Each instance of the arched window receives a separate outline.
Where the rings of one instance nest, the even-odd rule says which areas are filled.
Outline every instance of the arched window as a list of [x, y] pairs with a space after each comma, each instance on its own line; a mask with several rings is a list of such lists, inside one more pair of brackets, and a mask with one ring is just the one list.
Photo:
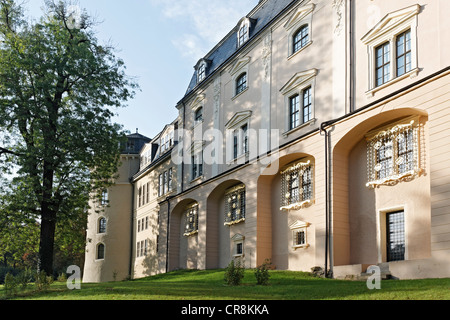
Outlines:
[[97, 250], [97, 259], [100, 260], [105, 258], [105, 245], [101, 243], [99, 245], [98, 243]]
[[293, 53], [295, 53], [308, 44], [309, 40], [309, 29], [308, 25], [304, 25], [294, 34], [293, 39]]
[[242, 92], [247, 89], [247, 75], [248, 74], [244, 73], [238, 77], [236, 81], [236, 95], [240, 94]]
[[102, 217], [98, 220], [98, 232], [99, 234], [104, 233], [106, 233], [106, 218]]

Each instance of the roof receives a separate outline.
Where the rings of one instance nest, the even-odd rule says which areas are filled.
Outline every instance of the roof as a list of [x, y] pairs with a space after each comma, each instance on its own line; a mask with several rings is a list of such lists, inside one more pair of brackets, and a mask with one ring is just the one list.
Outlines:
[[[260, 1], [258, 4], [246, 17], [254, 21], [250, 29], [249, 42], [238, 48], [237, 30], [238, 25], [232, 30], [228, 34], [225, 38], [204, 57], [200, 60], [206, 60], [210, 63], [207, 69], [207, 78], [213, 74], [216, 71], [226, 62], [249, 43], [253, 37], [263, 30], [270, 24], [272, 20], [282, 13], [292, 4], [298, 0], [270, 0], [266, 1]], [[191, 93], [197, 87], [197, 71], [195, 71], [192, 77], [185, 95], [185, 97]]]

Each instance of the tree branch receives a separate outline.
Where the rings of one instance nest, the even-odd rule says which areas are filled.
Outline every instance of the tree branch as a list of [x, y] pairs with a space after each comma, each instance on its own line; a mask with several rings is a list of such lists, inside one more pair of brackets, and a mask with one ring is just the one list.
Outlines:
[[4, 154], [9, 154], [14, 155], [19, 157], [23, 155], [23, 154], [18, 153], [4, 148], [2, 147], [0, 147], [0, 156]]

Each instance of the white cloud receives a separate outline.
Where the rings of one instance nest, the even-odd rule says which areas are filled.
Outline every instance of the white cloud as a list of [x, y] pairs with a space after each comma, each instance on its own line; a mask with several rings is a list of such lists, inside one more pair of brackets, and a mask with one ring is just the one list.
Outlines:
[[170, 1], [164, 0], [149, 0], [153, 5], [161, 8], [162, 13], [164, 17], [185, 26], [183, 29], [186, 32], [181, 32], [177, 38], [172, 39], [172, 43], [186, 56], [198, 60], [203, 56], [233, 28], [238, 23], [239, 19], [246, 15], [257, 4], [258, 0], [188, 0], [174, 0]]

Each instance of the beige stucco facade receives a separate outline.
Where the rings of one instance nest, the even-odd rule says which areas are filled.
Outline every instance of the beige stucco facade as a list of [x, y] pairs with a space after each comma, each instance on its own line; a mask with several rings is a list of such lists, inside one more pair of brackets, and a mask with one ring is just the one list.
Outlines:
[[[361, 274], [371, 265], [381, 265], [397, 278], [450, 277], [450, 146], [447, 142], [450, 133], [446, 125], [450, 118], [450, 56], [445, 54], [450, 49], [449, 22], [443, 17], [450, 9], [448, 1], [441, 0], [418, 3], [410, 0], [384, 1], [288, 1], [269, 19], [263, 15], [275, 12], [273, 0], [262, 1], [210, 53], [195, 66], [207, 65], [205, 78], [195, 80], [177, 106], [180, 116], [142, 149], [140, 159], [123, 161], [120, 183], [110, 189], [110, 204], [104, 214], [107, 218], [107, 234], [96, 235], [98, 216], [90, 215], [84, 281], [109, 281], [115, 271], [118, 279], [128, 276], [138, 278], [182, 268], [199, 269], [225, 268], [233, 258], [242, 261], [247, 268], [254, 268], [270, 258], [276, 269], [309, 271], [314, 267], [326, 268], [328, 274], [337, 278]], [[246, 22], [250, 28], [249, 39], [226, 58], [218, 56]], [[384, 84], [377, 83], [378, 49], [385, 44], [393, 50], [385, 51]], [[293, 125], [293, 97], [301, 96], [302, 120]], [[308, 34], [301, 46], [294, 54], [295, 36], [306, 25]], [[105, 243], [105, 259], [94, 259], [97, 243]], [[401, 71], [400, 43], [410, 50], [404, 54], [408, 65]], [[190, 161], [202, 153], [203, 160], [201, 168]], [[241, 90], [236, 87], [244, 74], [247, 86]]]

